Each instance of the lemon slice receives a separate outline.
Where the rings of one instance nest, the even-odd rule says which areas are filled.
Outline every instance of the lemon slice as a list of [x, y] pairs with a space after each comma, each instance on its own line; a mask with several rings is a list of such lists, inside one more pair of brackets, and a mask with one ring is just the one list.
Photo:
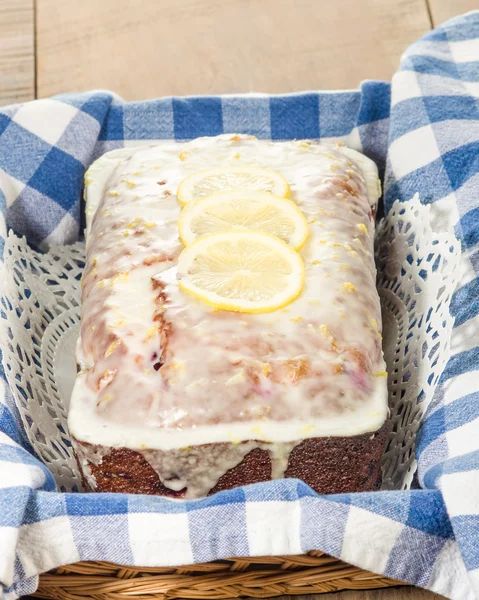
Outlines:
[[293, 201], [264, 192], [253, 192], [233, 191], [214, 194], [194, 202], [190, 202], [182, 211], [179, 218], [178, 225], [180, 238], [185, 245], [189, 245], [199, 237], [207, 234], [233, 230], [238, 231], [257, 230], [277, 236], [297, 250], [302, 247], [308, 236], [308, 224], [303, 214]]
[[276, 237], [262, 232], [239, 232], [229, 231], [203, 236], [184, 249], [179, 258], [177, 268], [177, 277], [180, 288], [218, 309], [249, 313], [261, 313], [274, 311], [292, 302], [301, 292], [304, 282], [304, 265], [300, 256], [288, 245]]
[[290, 190], [289, 185], [282, 175], [272, 170], [255, 167], [241, 166], [239, 167], [222, 167], [196, 172], [184, 179], [179, 185], [177, 191], [177, 198], [181, 204], [186, 204], [191, 201], [219, 192], [236, 190], [247, 191], [260, 191], [269, 192], [279, 196], [285, 197], [289, 196]]

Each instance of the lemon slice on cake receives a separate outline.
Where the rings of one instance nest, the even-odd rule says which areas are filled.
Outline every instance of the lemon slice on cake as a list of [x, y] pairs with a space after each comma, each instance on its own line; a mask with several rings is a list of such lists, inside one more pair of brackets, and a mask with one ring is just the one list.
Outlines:
[[178, 223], [179, 234], [182, 241], [185, 245], [191, 244], [198, 238], [204, 235], [226, 231], [242, 231], [255, 230], [270, 234], [280, 238], [297, 250], [302, 247], [308, 236], [308, 224], [303, 214], [293, 201], [264, 192], [245, 192], [241, 190], [219, 193], [191, 202], [182, 210]]
[[177, 198], [181, 204], [186, 204], [194, 200], [219, 192], [240, 190], [244, 192], [262, 191], [272, 193], [278, 196], [285, 197], [289, 196], [290, 191], [289, 184], [283, 176], [275, 171], [256, 167], [239, 166], [237, 167], [222, 167], [196, 172], [184, 179], [179, 185], [177, 191]]
[[229, 231], [202, 236], [184, 249], [179, 258], [177, 268], [178, 283], [180, 288], [218, 309], [249, 313], [262, 313], [274, 311], [290, 303], [300, 294], [304, 284], [304, 264], [300, 255], [284, 242], [276, 237], [262, 232], [250, 231], [242, 232]]

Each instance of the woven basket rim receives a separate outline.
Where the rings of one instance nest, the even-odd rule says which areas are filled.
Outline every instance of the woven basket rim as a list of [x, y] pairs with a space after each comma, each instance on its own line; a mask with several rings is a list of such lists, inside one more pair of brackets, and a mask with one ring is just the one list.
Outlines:
[[325, 593], [348, 589], [359, 590], [383, 588], [408, 584], [353, 566], [319, 551], [311, 551], [306, 554], [273, 556], [239, 557], [189, 565], [164, 567], [151, 567], [129, 566], [103, 561], [83, 561], [63, 566], [41, 575], [38, 589], [33, 596], [58, 600], [80, 600], [87, 597], [99, 600], [122, 600], [133, 595], [136, 599], [147, 600], [153, 599], [166, 600], [181, 598], [190, 598], [194, 600], [225, 600], [236, 597], [268, 598], [283, 595], [296, 595]]

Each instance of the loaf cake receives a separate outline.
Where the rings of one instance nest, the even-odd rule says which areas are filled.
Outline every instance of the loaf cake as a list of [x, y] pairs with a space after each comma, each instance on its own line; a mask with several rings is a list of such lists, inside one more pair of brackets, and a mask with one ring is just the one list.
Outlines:
[[[78, 371], [69, 409], [69, 429], [85, 486], [94, 491], [158, 494], [175, 498], [196, 498], [236, 486], [285, 477], [298, 477], [321, 494], [375, 490], [380, 482], [380, 462], [387, 434], [387, 377], [381, 342], [381, 310], [375, 280], [373, 245], [376, 204], [380, 193], [376, 165], [362, 154], [340, 145], [324, 146], [311, 141], [270, 142], [243, 135], [223, 135], [180, 143], [171, 141], [109, 152], [92, 164], [85, 177], [87, 259], [82, 281], [82, 318], [77, 350]], [[224, 167], [254, 167], [276, 171], [287, 183], [289, 196], [307, 220], [308, 238], [299, 252], [304, 266], [304, 281], [299, 295], [284, 307], [256, 314], [218, 308], [188, 293], [179, 285], [178, 259], [184, 249], [177, 230], [181, 207], [177, 197], [179, 185], [191, 174]]]

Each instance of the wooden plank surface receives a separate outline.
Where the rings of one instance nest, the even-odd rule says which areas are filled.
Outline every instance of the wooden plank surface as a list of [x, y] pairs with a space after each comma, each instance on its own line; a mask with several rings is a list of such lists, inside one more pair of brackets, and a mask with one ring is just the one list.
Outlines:
[[0, 105], [34, 99], [34, 9], [33, 0], [0, 0]]
[[428, 0], [431, 15], [434, 27], [437, 27], [449, 19], [470, 11], [479, 9], [479, 0]]
[[306, 0], [130, 0], [61, 0], [37, 0], [38, 95], [43, 97], [61, 92], [103, 88], [114, 90], [126, 99], [144, 99], [163, 95], [225, 93], [256, 91], [285, 92], [309, 89], [334, 89], [355, 87], [364, 78], [390, 79], [405, 48], [431, 27], [425, 0], [329, 0], [325, 2]]

